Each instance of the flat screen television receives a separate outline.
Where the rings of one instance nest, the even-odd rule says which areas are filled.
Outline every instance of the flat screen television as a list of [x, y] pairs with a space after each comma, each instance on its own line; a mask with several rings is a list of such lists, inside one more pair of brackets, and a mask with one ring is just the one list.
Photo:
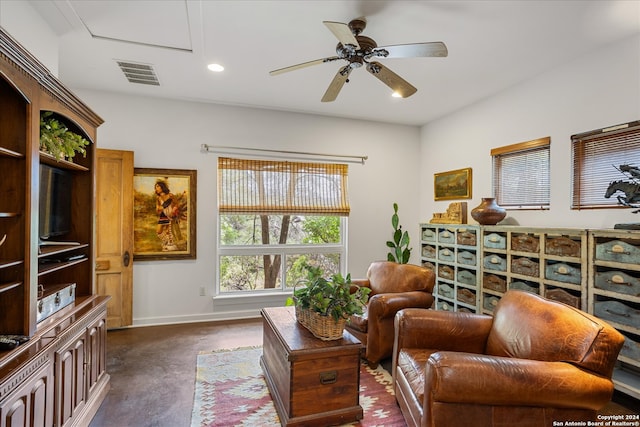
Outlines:
[[52, 237], [65, 235], [71, 230], [71, 197], [72, 177], [71, 173], [65, 170], [42, 164], [41, 163], [40, 168], [39, 214], [39, 238], [44, 241]]

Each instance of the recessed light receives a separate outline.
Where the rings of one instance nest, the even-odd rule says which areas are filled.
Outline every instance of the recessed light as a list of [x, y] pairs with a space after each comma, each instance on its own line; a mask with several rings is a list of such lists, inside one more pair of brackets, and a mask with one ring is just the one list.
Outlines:
[[212, 63], [213, 64], [209, 64], [207, 67], [210, 71], [217, 72], [222, 72], [224, 69], [225, 68], [221, 65], [220, 64]]

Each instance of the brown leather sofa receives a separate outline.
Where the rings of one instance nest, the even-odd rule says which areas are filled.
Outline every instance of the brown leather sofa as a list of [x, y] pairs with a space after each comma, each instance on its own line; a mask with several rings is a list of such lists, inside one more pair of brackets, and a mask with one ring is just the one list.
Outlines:
[[472, 425], [476, 427], [501, 426], [535, 427], [555, 425], [553, 421], [596, 421], [596, 411], [610, 401], [613, 392], [612, 371], [625, 337], [601, 320], [567, 305], [522, 291], [510, 290], [499, 301], [492, 316], [468, 313], [410, 309], [399, 312], [395, 320], [396, 332], [392, 365], [396, 397], [408, 426], [423, 426], [440, 427]]
[[352, 316], [346, 326], [347, 330], [364, 344], [366, 348], [365, 356], [370, 366], [375, 368], [382, 359], [391, 357], [394, 339], [394, 318], [397, 311], [406, 308], [429, 308], [433, 304], [434, 298], [432, 294], [435, 282], [435, 277], [432, 271], [421, 266], [384, 261], [371, 263], [366, 275], [366, 279], [358, 279], [352, 280], [353, 285], [371, 288], [367, 305], [364, 314]]

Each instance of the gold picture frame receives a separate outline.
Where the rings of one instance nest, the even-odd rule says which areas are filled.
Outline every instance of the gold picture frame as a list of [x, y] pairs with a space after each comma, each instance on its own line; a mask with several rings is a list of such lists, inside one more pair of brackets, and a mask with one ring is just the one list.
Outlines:
[[196, 259], [196, 190], [197, 170], [134, 168], [134, 260], [151, 260]]
[[434, 174], [434, 200], [468, 199], [472, 198], [472, 168], [466, 168], [443, 172]]

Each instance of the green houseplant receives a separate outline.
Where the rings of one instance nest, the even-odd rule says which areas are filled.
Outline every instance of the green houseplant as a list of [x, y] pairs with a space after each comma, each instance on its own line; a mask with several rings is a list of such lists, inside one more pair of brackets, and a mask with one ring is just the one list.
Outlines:
[[41, 113], [40, 118], [40, 150], [44, 151], [53, 156], [57, 160], [65, 160], [72, 161], [77, 152], [86, 155], [85, 147], [91, 143], [80, 135], [69, 130], [65, 124], [56, 118], [53, 112], [46, 111]]
[[389, 252], [387, 257], [388, 261], [404, 264], [408, 263], [411, 254], [412, 248], [409, 248], [410, 238], [408, 232], [402, 230], [402, 226], [399, 224], [398, 207], [397, 203], [393, 203], [394, 213], [391, 220], [394, 231], [393, 234], [393, 240], [386, 242], [387, 247], [391, 248], [391, 251]]
[[359, 287], [352, 292], [350, 273], [345, 277], [338, 273], [333, 275], [329, 278], [324, 278], [320, 268], [309, 266], [305, 266], [308, 272], [307, 278], [298, 283], [304, 286], [295, 289], [292, 298], [287, 299], [287, 305], [295, 305], [297, 320], [317, 337], [326, 340], [341, 338], [345, 323], [352, 314], [362, 314], [367, 301], [370, 289], [365, 287]]

